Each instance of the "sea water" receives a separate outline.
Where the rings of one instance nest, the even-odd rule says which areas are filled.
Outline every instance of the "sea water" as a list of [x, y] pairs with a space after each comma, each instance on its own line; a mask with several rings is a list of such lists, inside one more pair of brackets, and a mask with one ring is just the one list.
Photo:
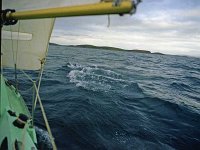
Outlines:
[[[180, 56], [149, 54], [130, 52], [92, 49], [84, 48], [50, 45], [49, 52], [41, 85], [40, 93], [46, 112], [58, 149], [83, 150], [147, 150], [171, 150], [175, 149], [196, 150], [200, 150], [200, 58]], [[18, 74], [20, 91], [31, 110], [32, 92], [32, 84], [24, 78], [23, 74], [19, 72]], [[36, 118], [35, 123], [37, 127], [37, 133], [39, 137], [39, 142], [47, 143], [47, 147], [51, 148], [39, 107], [37, 107], [35, 114]], [[35, 72], [27, 71], [33, 78], [37, 76]], [[8, 78], [13, 79], [12, 74], [7, 74]]]

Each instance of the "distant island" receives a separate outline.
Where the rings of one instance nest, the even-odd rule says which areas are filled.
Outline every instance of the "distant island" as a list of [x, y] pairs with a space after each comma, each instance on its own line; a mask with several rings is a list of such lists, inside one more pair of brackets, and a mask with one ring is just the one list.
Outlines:
[[[72, 47], [85, 48], [92, 49], [96, 49], [111, 50], [120, 51], [133, 52], [142, 53], [153, 54], [164, 55], [164, 54], [156, 52], [157, 53], [152, 53], [151, 51], [145, 50], [141, 50], [137, 49], [129, 50], [119, 48], [106, 46], [101, 46], [87, 45], [62, 45], [63, 46]], [[50, 43], [50, 45], [58, 46], [62, 46], [58, 44], [53, 43]]]

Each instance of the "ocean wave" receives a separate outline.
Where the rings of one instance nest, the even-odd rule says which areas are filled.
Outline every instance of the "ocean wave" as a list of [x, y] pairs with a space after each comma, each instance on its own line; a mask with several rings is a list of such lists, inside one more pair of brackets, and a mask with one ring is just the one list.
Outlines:
[[190, 86], [191, 85], [188, 85], [184, 83], [177, 82], [173, 82], [169, 85], [176, 90], [178, 90], [183, 91], [181, 90], [187, 91], [191, 91], [192, 90]]
[[40, 149], [49, 149], [49, 150], [53, 149], [50, 138], [48, 132], [36, 126], [35, 125], [36, 135], [37, 133], [38, 147]]
[[76, 63], [69, 63], [71, 62], [67, 63], [67, 67], [68, 67], [72, 69], [78, 69], [82, 68], [82, 66]]
[[200, 84], [200, 71], [199, 74], [195, 76], [194, 75], [192, 76], [188, 76], [188, 75], [184, 77], [186, 79], [192, 83], [199, 86]]
[[89, 90], [98, 91], [104, 91], [106, 92], [114, 88], [116, 88], [115, 85], [117, 82], [121, 88], [123, 88], [127, 86], [128, 81], [122, 79], [122, 75], [111, 70], [97, 67], [98, 66], [86, 66], [84, 67], [80, 65], [75, 65], [70, 63], [68, 66], [69, 67], [72, 69], [68, 74], [67, 77], [69, 77], [71, 83], [75, 83], [77, 87], [82, 87]]
[[[116, 51], [109, 51], [109, 55], [100, 50], [90, 49], [69, 48], [61, 46], [54, 46], [50, 52], [51, 57], [48, 60], [40, 90], [41, 97], [47, 114], [58, 149], [79, 149], [83, 150], [108, 149], [119, 149], [123, 150], [142, 149], [192, 149], [199, 149], [200, 145], [200, 121], [199, 117], [200, 113], [200, 93], [199, 88], [200, 84], [199, 63], [199, 59], [165, 55], [161, 56], [148, 54], [129, 53]], [[36, 106], [35, 115], [35, 124], [41, 128], [35, 130], [40, 137], [38, 142], [42, 141], [48, 145], [50, 142], [47, 132], [43, 129], [45, 128], [40, 109]], [[32, 89], [28, 93], [22, 92], [23, 97], [31, 110]], [[25, 90], [32, 86], [27, 80], [21, 80], [22, 74], [19, 74], [20, 87]], [[6, 71], [3, 72], [14, 82], [14, 71]], [[39, 75], [26, 71], [35, 78]]]

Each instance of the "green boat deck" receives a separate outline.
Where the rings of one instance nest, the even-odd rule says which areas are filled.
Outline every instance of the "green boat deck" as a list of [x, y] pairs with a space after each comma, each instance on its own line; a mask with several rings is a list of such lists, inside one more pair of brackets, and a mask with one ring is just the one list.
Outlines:
[[[9, 106], [11, 110], [15, 112], [19, 112], [27, 115], [30, 117], [30, 114], [27, 108], [23, 99], [20, 94], [16, 91], [15, 87], [12, 85], [8, 86], [10, 85], [6, 84], [7, 81], [2, 77], [4, 76], [1, 76], [1, 106]], [[3, 110], [4, 112], [5, 107], [0, 107], [1, 113], [2, 114]]]
[[[8, 84], [7, 80], [1, 74], [1, 89], [0, 110], [0, 150], [2, 149], [6, 149], [10, 150], [19, 149], [27, 150], [31, 149], [32, 150], [37, 150], [36, 146], [37, 142], [36, 135], [34, 127], [32, 127], [30, 120], [30, 114], [22, 97], [17, 91], [14, 86]], [[23, 114], [27, 116], [29, 118], [27, 122], [24, 123], [24, 127], [20, 128], [14, 125], [13, 122], [17, 120], [21, 121], [20, 120], [19, 114]], [[11, 115], [8, 111], [12, 112], [16, 115]]]

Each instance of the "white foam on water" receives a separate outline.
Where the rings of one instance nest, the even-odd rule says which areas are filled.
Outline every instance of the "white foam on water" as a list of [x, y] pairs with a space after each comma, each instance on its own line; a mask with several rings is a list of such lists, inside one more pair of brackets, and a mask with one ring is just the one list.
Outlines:
[[67, 66], [72, 69], [75, 69], [82, 68], [82, 66], [78, 64], [74, 64], [69, 62], [69, 64]]
[[52, 146], [50, 138], [48, 132], [36, 126], [35, 127], [35, 131], [36, 129], [37, 136], [40, 136], [38, 137], [39, 141], [37, 142], [44, 143], [45, 143], [45, 145], [49, 148], [47, 149], [52, 149]]
[[115, 88], [115, 84], [116, 82], [121, 83], [122, 87], [122, 88], [127, 86], [127, 83], [128, 81], [123, 80], [121, 75], [120, 74], [108, 69], [100, 68], [97, 66], [86, 66], [84, 67], [80, 65], [70, 63], [68, 66], [69, 67], [72, 69], [67, 76], [68, 77], [69, 77], [71, 83], [75, 83], [77, 87], [82, 87], [89, 90], [98, 91], [103, 91], [107, 92], [113, 88]]

